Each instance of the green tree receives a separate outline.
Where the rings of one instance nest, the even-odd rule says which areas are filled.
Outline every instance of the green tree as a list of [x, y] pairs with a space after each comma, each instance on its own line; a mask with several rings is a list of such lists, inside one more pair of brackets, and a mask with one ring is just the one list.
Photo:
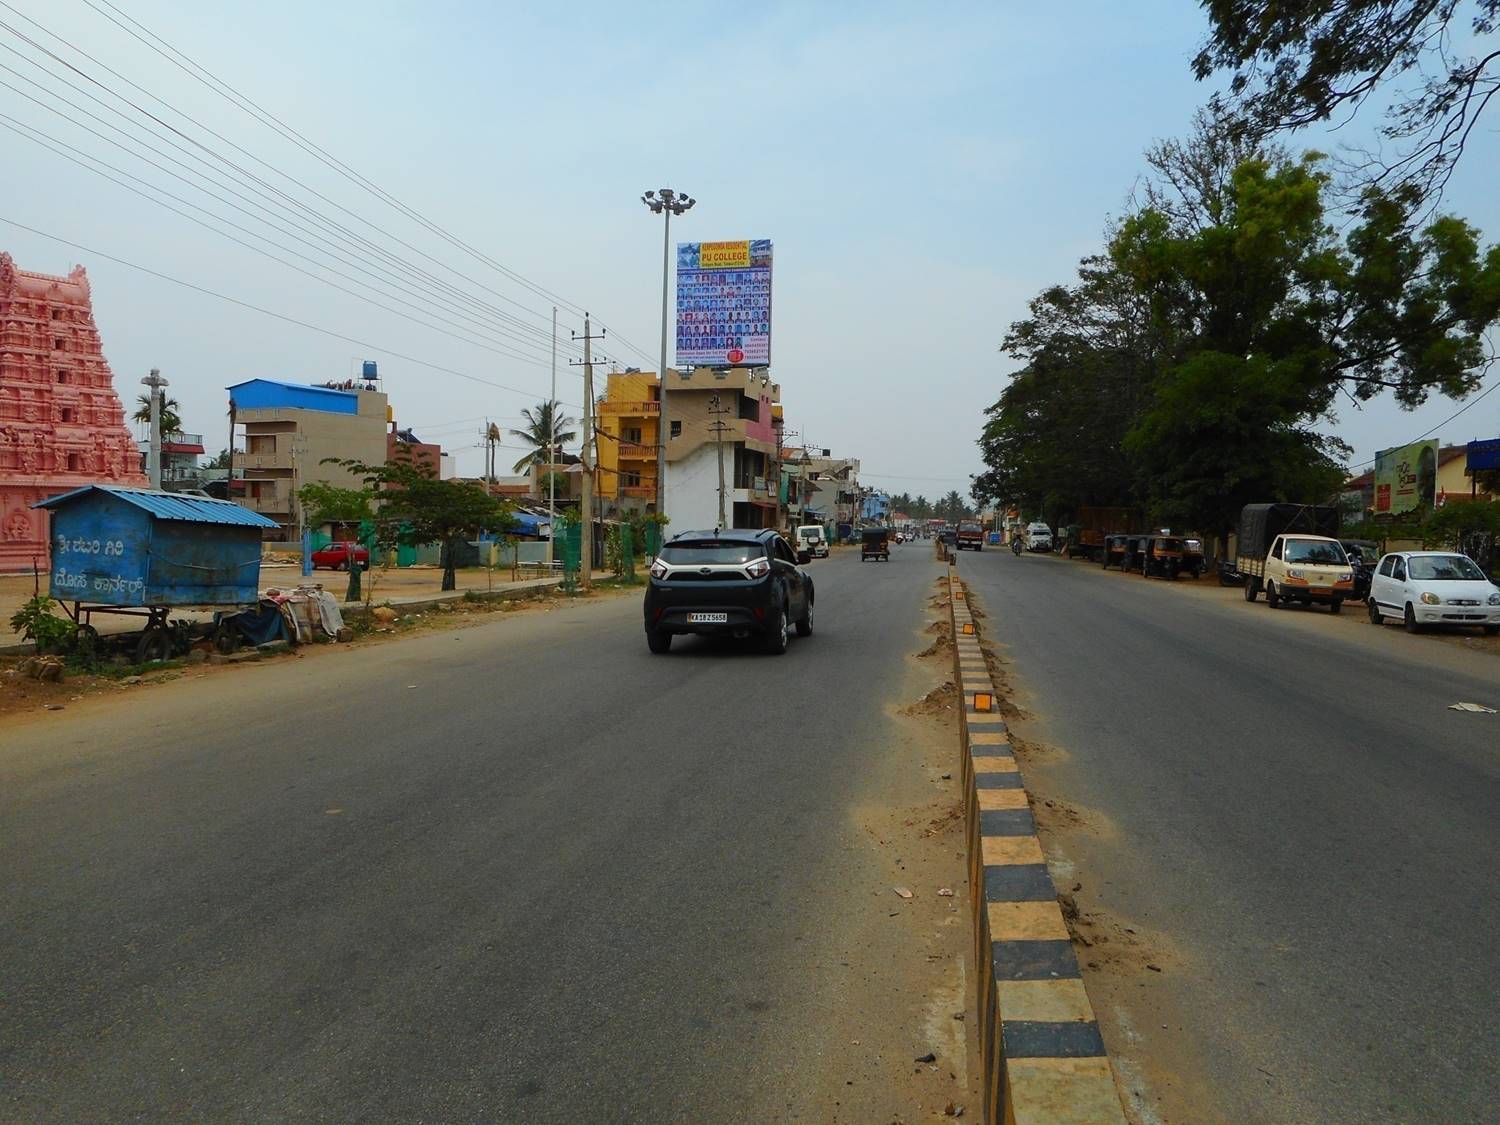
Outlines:
[[1232, 72], [1230, 90], [1241, 131], [1254, 135], [1296, 128], [1355, 112], [1377, 93], [1386, 92], [1382, 137], [1394, 143], [1394, 155], [1367, 154], [1359, 170], [1367, 181], [1414, 185], [1424, 195], [1442, 188], [1492, 97], [1500, 90], [1500, 52], [1489, 38], [1500, 26], [1500, 0], [1322, 0], [1272, 4], [1225, 0], [1203, 0], [1212, 31], [1191, 64], [1200, 81], [1224, 70]]
[[[512, 472], [521, 473], [531, 464], [543, 465], [557, 462], [564, 446], [577, 439], [578, 433], [569, 427], [577, 425], [577, 420], [565, 415], [558, 401], [548, 400], [537, 404], [535, 408], [526, 408], [521, 411], [527, 425], [522, 429], [511, 429], [510, 433], [532, 447], [531, 451], [517, 461]], [[555, 435], [550, 434], [555, 425]]]
[[441, 589], [445, 591], [456, 589], [456, 550], [463, 541], [485, 531], [499, 535], [510, 531], [514, 525], [509, 504], [491, 495], [484, 486], [474, 481], [434, 479], [420, 465], [395, 461], [376, 466], [350, 460], [336, 462], [363, 479], [379, 508], [375, 524], [383, 541], [413, 546], [435, 542], [443, 545], [444, 565]]
[[[163, 435], [181, 432], [180, 404], [175, 399], [164, 395], [161, 400], [160, 415], [161, 431]], [[133, 420], [140, 423], [149, 424], [151, 411], [150, 396], [144, 393], [137, 396], [138, 408], [132, 416]]]
[[205, 467], [212, 469], [223, 468], [227, 469], [230, 465], [230, 451], [226, 448], [220, 450], [213, 458], [206, 463]]
[[359, 523], [374, 519], [374, 489], [355, 489], [336, 486], [322, 482], [311, 482], [300, 487], [297, 494], [308, 524], [315, 527], [323, 523]]

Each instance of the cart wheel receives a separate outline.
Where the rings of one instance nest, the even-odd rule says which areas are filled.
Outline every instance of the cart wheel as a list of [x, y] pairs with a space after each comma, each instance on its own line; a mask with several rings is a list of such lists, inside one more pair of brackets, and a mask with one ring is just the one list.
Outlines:
[[167, 660], [171, 654], [171, 637], [167, 629], [159, 625], [152, 625], [144, 631], [137, 646], [136, 656], [139, 663]]
[[227, 655], [233, 653], [240, 647], [241, 635], [237, 626], [226, 622], [218, 625], [214, 632], [212, 640], [213, 646], [216, 652]]
[[91, 662], [97, 657], [100, 640], [97, 630], [89, 624], [81, 624], [75, 627], [72, 639], [74, 652], [85, 662]]

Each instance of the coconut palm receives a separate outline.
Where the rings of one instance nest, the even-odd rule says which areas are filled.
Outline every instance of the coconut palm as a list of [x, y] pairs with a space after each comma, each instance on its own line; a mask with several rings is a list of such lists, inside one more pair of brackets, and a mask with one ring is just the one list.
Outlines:
[[[510, 429], [509, 433], [533, 447], [531, 451], [518, 460], [513, 467], [513, 472], [521, 473], [531, 464], [543, 465], [556, 462], [564, 445], [577, 439], [577, 433], [568, 428], [577, 424], [577, 420], [567, 416], [561, 412], [561, 404], [554, 400], [539, 402], [534, 409], [526, 408], [521, 411], [526, 423], [526, 429]], [[548, 436], [555, 425], [555, 434]], [[549, 442], [555, 446], [549, 450]]]
[[[160, 425], [162, 434], [178, 433], [181, 429], [180, 404], [173, 398], [163, 396], [161, 403]], [[142, 423], [149, 424], [151, 411], [150, 396], [144, 393], [137, 396], [138, 409], [132, 416], [133, 420]]]

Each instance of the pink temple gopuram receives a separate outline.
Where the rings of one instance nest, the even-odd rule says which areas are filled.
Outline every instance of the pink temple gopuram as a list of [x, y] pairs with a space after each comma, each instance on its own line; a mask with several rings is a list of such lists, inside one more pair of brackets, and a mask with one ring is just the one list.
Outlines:
[[138, 448], [127, 426], [93, 316], [89, 282], [82, 266], [63, 277], [18, 270], [10, 254], [0, 251], [0, 572], [29, 571], [34, 564], [48, 570], [47, 514], [30, 508], [33, 502], [92, 482], [145, 487]]

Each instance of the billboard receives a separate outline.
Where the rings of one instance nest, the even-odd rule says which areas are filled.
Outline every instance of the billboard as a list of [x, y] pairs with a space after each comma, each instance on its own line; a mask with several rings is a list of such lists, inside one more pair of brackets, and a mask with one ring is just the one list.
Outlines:
[[1478, 471], [1500, 470], [1500, 438], [1468, 442], [1466, 468], [1470, 475]]
[[1423, 505], [1435, 507], [1439, 442], [1435, 439], [1428, 439], [1378, 453], [1376, 459], [1373, 512], [1377, 515], [1398, 515], [1413, 511]]
[[677, 248], [677, 321], [676, 366], [680, 369], [691, 366], [765, 366], [770, 364], [771, 284], [772, 246], [768, 239], [724, 242], [680, 243]]

